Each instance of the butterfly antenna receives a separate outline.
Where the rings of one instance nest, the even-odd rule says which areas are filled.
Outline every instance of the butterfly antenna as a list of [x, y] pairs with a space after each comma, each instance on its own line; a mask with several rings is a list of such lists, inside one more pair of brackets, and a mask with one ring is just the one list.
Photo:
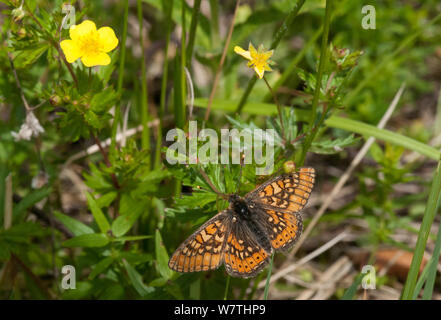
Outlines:
[[245, 155], [243, 154], [242, 154], [240, 162], [240, 169], [239, 173], [238, 180], [237, 184], [238, 188], [237, 194], [239, 194], [240, 190], [241, 181], [242, 171], [244, 164], [244, 159]]
[[200, 168], [199, 171], [207, 183], [216, 194], [224, 199], [228, 200], [228, 196], [219, 191], [214, 185], [208, 176], [202, 168]]

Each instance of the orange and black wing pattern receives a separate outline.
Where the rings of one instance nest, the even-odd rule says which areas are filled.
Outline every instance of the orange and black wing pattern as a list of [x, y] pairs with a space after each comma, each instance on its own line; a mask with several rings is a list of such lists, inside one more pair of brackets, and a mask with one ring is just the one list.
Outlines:
[[245, 196], [245, 199], [251, 201], [261, 204], [263, 207], [279, 211], [294, 213], [301, 211], [307, 202], [315, 182], [315, 170], [312, 168], [300, 168], [299, 172], [295, 172], [279, 176], [263, 184], [256, 189]]
[[180, 272], [189, 272], [213, 270], [219, 267], [223, 260], [224, 246], [226, 238], [229, 232], [229, 224], [232, 216], [226, 210], [219, 213], [205, 223], [195, 232], [181, 244], [181, 246], [174, 252], [169, 261], [169, 265], [170, 269]]
[[262, 208], [258, 211], [260, 212], [260, 217], [257, 221], [267, 233], [272, 247], [276, 250], [286, 251], [293, 246], [301, 234], [303, 229], [302, 216], [298, 213], [290, 213], [277, 211], [269, 209]]
[[266, 251], [256, 239], [256, 235], [252, 233], [248, 226], [244, 223], [232, 222], [232, 229], [227, 238], [224, 253], [224, 260], [226, 271], [231, 275], [237, 277], [247, 278], [255, 276], [258, 273], [268, 264], [271, 253]]
[[290, 173], [275, 178], [265, 183], [250, 193], [245, 197], [255, 208], [257, 215], [257, 221], [266, 232], [274, 249], [286, 251], [293, 246], [301, 234], [303, 227], [302, 218], [299, 213], [307, 203], [315, 181], [315, 170], [312, 168], [300, 168], [299, 172]]

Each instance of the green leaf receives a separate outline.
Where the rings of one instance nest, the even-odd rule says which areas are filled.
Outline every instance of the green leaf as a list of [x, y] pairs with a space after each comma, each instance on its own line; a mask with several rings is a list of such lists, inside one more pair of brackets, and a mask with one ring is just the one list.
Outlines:
[[380, 129], [374, 126], [362, 122], [340, 117], [332, 116], [329, 119], [325, 120], [325, 124], [333, 128], [337, 128], [356, 133], [369, 137], [372, 136], [379, 140], [387, 141], [395, 145], [401, 146], [409, 150], [412, 150], [435, 160], [439, 160], [440, 156], [440, 152], [436, 149], [426, 144], [420, 142], [408, 137], [384, 129]]
[[138, 293], [139, 294], [143, 297], [144, 297], [153, 292], [154, 292], [155, 289], [144, 284], [142, 277], [124, 258], [123, 260], [122, 260], [128, 275], [133, 286]]
[[338, 138], [334, 140], [317, 141], [312, 143], [310, 150], [310, 151], [321, 154], [332, 154], [340, 152], [343, 148], [354, 145], [359, 139], [360, 138], [355, 138], [354, 135], [350, 135], [344, 138]]
[[113, 263], [114, 259], [111, 257], [106, 257], [97, 264], [95, 266], [89, 275], [89, 279], [92, 280], [98, 275], [102, 273]]
[[110, 206], [111, 203], [115, 200], [117, 196], [117, 192], [115, 191], [111, 191], [101, 196], [100, 198], [96, 199], [97, 205], [101, 208]]
[[25, 196], [18, 204], [14, 206], [13, 211], [14, 222], [21, 222], [23, 217], [23, 215], [26, 211], [26, 210], [48, 196], [52, 191], [50, 187], [45, 187], [47, 188], [43, 188], [32, 191]]
[[149, 235], [142, 235], [138, 236], [131, 236], [119, 237], [111, 240], [114, 242], [118, 242], [119, 241], [123, 242], [128, 241], [136, 241], [148, 239], [153, 238], [153, 236]]
[[59, 221], [60, 221], [76, 236], [82, 235], [85, 234], [90, 234], [94, 233], [94, 230], [88, 226], [77, 220], [61, 213], [56, 211], [55, 210], [54, 215]]
[[7, 243], [0, 241], [0, 261], [8, 261], [10, 258], [10, 253], [11, 253], [8, 247]]
[[173, 273], [173, 272], [169, 267], [168, 265], [169, 257], [162, 241], [162, 238], [160, 233], [159, 230], [156, 230], [155, 239], [155, 246], [156, 256], [157, 268], [161, 276], [166, 279], [170, 279]]
[[68, 247], [102, 247], [108, 244], [109, 243], [109, 239], [105, 234], [99, 233], [96, 233], [92, 234], [83, 234], [67, 240], [63, 242], [63, 246]]
[[91, 209], [93, 215], [95, 220], [100, 228], [101, 232], [106, 233], [110, 230], [110, 225], [100, 208], [98, 206], [96, 201], [92, 195], [87, 192], [86, 193], [87, 201], [90, 209]]
[[23, 50], [20, 50], [18, 54], [14, 59], [14, 66], [18, 69], [25, 68], [30, 65], [34, 63], [48, 48], [49, 47], [48, 43], [41, 43], [34, 45], [30, 46]]
[[434, 173], [434, 176], [430, 190], [423, 218], [418, 234], [418, 236], [411, 264], [403, 290], [402, 295], [402, 300], [409, 300], [413, 297], [421, 264], [432, 225], [439, 206], [439, 200], [441, 197], [441, 159]]
[[114, 220], [112, 224], [112, 232], [116, 237], [120, 237], [127, 233], [145, 209], [145, 202], [141, 201], [136, 201], [127, 194], [123, 194], [121, 198], [120, 205], [120, 211], [121, 215]]
[[10, 228], [6, 230], [1, 230], [0, 234], [4, 239], [9, 240], [13, 242], [24, 243], [29, 243], [31, 237], [42, 236], [44, 233], [44, 231], [40, 225], [31, 222], [21, 223], [22, 224], [15, 225]]
[[355, 279], [351, 286], [348, 288], [341, 299], [342, 300], [353, 300], [354, 298], [358, 287], [361, 283], [363, 279], [364, 275], [363, 273], [360, 273]]
[[113, 88], [109, 87], [99, 93], [94, 95], [92, 99], [90, 104], [90, 108], [94, 113], [101, 114], [109, 110], [113, 105], [117, 97], [117, 93], [116, 92]]

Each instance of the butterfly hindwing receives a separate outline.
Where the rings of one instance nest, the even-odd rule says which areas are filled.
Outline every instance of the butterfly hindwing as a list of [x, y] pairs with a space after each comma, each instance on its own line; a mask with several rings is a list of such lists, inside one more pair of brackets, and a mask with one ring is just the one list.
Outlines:
[[218, 268], [223, 259], [223, 251], [226, 237], [229, 231], [229, 225], [231, 217], [228, 210], [224, 210], [216, 215], [201, 226], [201, 227], [182, 243], [180, 247], [174, 252], [169, 261], [169, 265], [170, 269], [180, 272], [186, 272], [205, 271]]
[[271, 252], [267, 252], [259, 243], [245, 222], [239, 222], [240, 220], [235, 221], [237, 222], [232, 222], [232, 227], [226, 241], [224, 252], [224, 261], [226, 270], [231, 276], [247, 278], [254, 276], [268, 264]]
[[263, 208], [256, 208], [257, 216], [256, 221], [266, 233], [269, 238], [271, 245], [274, 249], [286, 251], [293, 246], [301, 234], [303, 227], [302, 218], [300, 214], [273, 210], [261, 207]]

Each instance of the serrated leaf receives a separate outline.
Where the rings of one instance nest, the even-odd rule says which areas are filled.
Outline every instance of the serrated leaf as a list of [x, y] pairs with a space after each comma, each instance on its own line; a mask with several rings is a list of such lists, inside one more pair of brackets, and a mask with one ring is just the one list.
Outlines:
[[216, 201], [218, 197], [215, 193], [209, 192], [195, 192], [190, 196], [182, 196], [175, 199], [176, 207], [181, 207], [179, 206], [190, 208], [195, 208], [199, 207], [201, 208], [210, 203]]
[[84, 234], [67, 240], [63, 242], [63, 246], [68, 247], [102, 247], [108, 244], [109, 243], [109, 239], [105, 234], [99, 233], [95, 233], [91, 234]]
[[168, 264], [169, 258], [168, 254], [162, 241], [162, 238], [160, 233], [159, 230], [156, 230], [155, 239], [155, 250], [156, 256], [157, 268], [161, 276], [166, 279], [170, 279], [173, 273], [173, 271], [169, 268]]
[[116, 92], [113, 88], [109, 87], [104, 90], [94, 95], [92, 99], [90, 104], [90, 108], [94, 113], [101, 114], [109, 110], [113, 105], [117, 97], [117, 93]]
[[54, 216], [61, 222], [76, 236], [77, 236], [85, 234], [90, 234], [94, 233], [94, 230], [88, 226], [77, 220], [61, 213], [59, 212], [54, 212]]
[[129, 264], [124, 258], [122, 261], [124, 265], [131, 282], [135, 290], [143, 297], [144, 297], [151, 293], [155, 291], [155, 289], [144, 284], [142, 277], [136, 270], [136, 269]]
[[91, 209], [93, 215], [95, 220], [100, 228], [101, 232], [106, 233], [110, 230], [110, 225], [105, 216], [97, 204], [96, 201], [92, 195], [87, 192], [86, 193], [87, 201], [90, 209]]
[[359, 141], [359, 138], [355, 138], [354, 135], [350, 135], [344, 138], [338, 138], [333, 140], [329, 140], [319, 141], [313, 142], [310, 150], [313, 152], [321, 154], [330, 154], [337, 153], [343, 150], [343, 148], [354, 145], [355, 143]]
[[20, 50], [18, 54], [14, 59], [14, 66], [18, 69], [24, 68], [35, 62], [48, 48], [48, 44], [46, 43], [41, 43], [34, 45], [30, 46], [23, 50]]

